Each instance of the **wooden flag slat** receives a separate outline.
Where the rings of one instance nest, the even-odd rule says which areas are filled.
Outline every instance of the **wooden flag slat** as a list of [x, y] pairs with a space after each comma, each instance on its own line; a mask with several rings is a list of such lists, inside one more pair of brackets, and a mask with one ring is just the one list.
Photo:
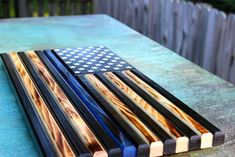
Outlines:
[[195, 133], [191, 128], [186, 125], [179, 119], [173, 114], [168, 110], [165, 108], [151, 97], [144, 91], [133, 83], [120, 72], [115, 72], [116, 75], [139, 95], [146, 101], [166, 118], [174, 124], [174, 125], [177, 129], [182, 131], [189, 139], [190, 141], [189, 146], [189, 150], [200, 149], [201, 143], [201, 141], [200, 136]]
[[128, 121], [123, 120], [123, 117], [115, 111], [115, 109], [111, 107], [110, 106], [109, 102], [106, 101], [96, 90], [88, 81], [85, 77], [81, 76], [77, 78], [79, 79], [81, 84], [83, 85], [86, 90], [88, 90], [92, 97], [101, 104], [103, 108], [111, 114], [118, 123], [122, 126], [123, 130], [125, 130], [131, 139], [135, 140], [137, 144], [137, 156], [142, 156], [140, 155], [147, 156], [148, 156], [150, 150], [148, 141], [146, 141], [146, 138], [145, 138], [140, 134], [134, 129], [133, 130], [132, 124], [130, 127], [129, 123], [126, 122]]
[[21, 79], [8, 54], [1, 54], [1, 56], [6, 67], [8, 73], [12, 81], [20, 100], [24, 109], [26, 113], [27, 117], [29, 117], [29, 121], [30, 121], [34, 131], [35, 131], [37, 139], [38, 139], [41, 147], [42, 148], [45, 155], [45, 156], [50, 157], [57, 157], [57, 154], [55, 149], [47, 132], [41, 119], [40, 119], [38, 114], [35, 108], [33, 103], [34, 103], [30, 97], [29, 93], [26, 90]]
[[137, 117], [138, 117], [148, 125], [148, 126], [155, 134], [159, 136], [164, 145], [164, 155], [176, 153], [175, 146], [176, 148], [176, 142], [160, 127], [150, 118], [148, 117], [147, 113], [136, 107], [136, 104], [132, 101], [122, 92], [113, 84], [102, 74], [97, 74], [96, 76], [114, 93], [115, 93], [115, 95], [131, 109], [131, 111], [135, 113]]
[[[18, 53], [24, 62], [28, 70], [31, 74], [35, 82], [40, 90], [41, 90], [44, 97], [48, 103], [50, 108], [51, 108], [59, 120], [71, 142], [75, 147], [77, 149], [85, 151], [88, 153], [91, 152], [92, 156], [107, 156], [107, 153], [92, 132], [78, 113], [60, 88], [51, 76], [47, 70], [34, 52], [30, 51], [32, 52], [27, 52], [28, 56], [24, 53]], [[29, 56], [32, 60], [30, 62]], [[34, 65], [31, 65], [33, 61]]]
[[167, 99], [169, 100], [175, 105], [194, 119], [208, 130], [213, 134], [213, 146], [215, 146], [223, 144], [225, 139], [225, 134], [211, 123], [200, 115], [185, 104], [180, 100], [163, 88], [155, 82], [136, 69], [131, 70], [131, 72], [132, 72], [142, 80], [148, 84], [150, 86], [157, 91]]
[[13, 83], [22, 104], [36, 134], [45, 155], [55, 157], [73, 157], [77, 156], [84, 157], [130, 157], [159, 156], [199, 149], [203, 149], [222, 144], [225, 138], [225, 134], [212, 124], [166, 90], [139, 71], [134, 67], [104, 46], [92, 46], [83, 48], [67, 48], [39, 51], [33, 51], [4, 54], [0, 55]]
[[175, 151], [176, 153], [188, 151], [189, 141], [189, 139], [178, 129], [174, 127], [174, 125], [160, 113], [147, 102], [141, 97], [133, 90], [116, 76], [116, 75], [111, 72], [106, 72], [104, 75], [114, 84], [124, 93], [136, 104], [135, 108], [139, 108], [145, 112], [155, 123], [153, 123], [151, 124], [160, 125], [164, 131], [168, 133], [176, 142], [176, 149]]
[[195, 120], [188, 115], [175, 105], [168, 100], [155, 90], [139, 78], [130, 71], [123, 71], [123, 74], [136, 84], [138, 86], [144, 90], [157, 101], [171, 112], [192, 129], [198, 134], [201, 136], [201, 149], [205, 148], [212, 147], [212, 143], [213, 135], [204, 127]]
[[[115, 116], [119, 115], [121, 117], [120, 118], [116, 120], [120, 123], [121, 123], [125, 122], [128, 126], [129, 127], [143, 138], [144, 136], [144, 140], [148, 142], [150, 145], [150, 156], [158, 156], [162, 155], [163, 151], [163, 146], [162, 142], [143, 122], [138, 119], [134, 113], [125, 106], [112, 92], [108, 90], [108, 88], [104, 85], [92, 74], [86, 74], [82, 79], [83, 83], [89, 86], [90, 92], [91, 90], [94, 94], [96, 91], [96, 98], [100, 98], [102, 97], [105, 102], [109, 104], [105, 105], [105, 106], [108, 110], [112, 109], [112, 111]], [[88, 82], [85, 83], [85, 78]], [[81, 78], [82, 76], [78, 77]]]
[[53, 53], [46, 51], [45, 53], [46, 55], [54, 66], [55, 66], [59, 73], [61, 73], [70, 86], [71, 86], [76, 93], [81, 99], [84, 102], [97, 118], [97, 119], [107, 131], [117, 142], [123, 150], [123, 156], [126, 157], [135, 157], [136, 153], [136, 149], [133, 145], [131, 141], [123, 134], [123, 132], [110, 118], [100, 107], [91, 97], [87, 92], [79, 83], [75, 78], [59, 60], [55, 57]]
[[24, 66], [19, 58], [16, 53], [11, 53], [9, 54], [15, 66], [28, 93], [30, 93], [30, 96], [40, 117], [42, 120], [52, 142], [56, 149], [57, 154], [58, 156], [67, 157], [75, 157], [76, 155], [69, 144], [63, 133], [60, 129], [54, 118], [47, 107], [47, 106], [44, 101], [34, 84], [32, 80]]
[[92, 130], [96, 135], [99, 140], [102, 140], [104, 146], [108, 152], [108, 155], [111, 157], [116, 157], [121, 156], [121, 150], [113, 140], [105, 131], [95, 118], [87, 108], [76, 94], [54, 67], [43, 53], [38, 51], [39, 52], [36, 52], [40, 58], [47, 67], [49, 70], [53, 75], [56, 80], [60, 85], [63, 90], [69, 98], [71, 102], [75, 105], [76, 108], [79, 112], [84, 120], [86, 120]]

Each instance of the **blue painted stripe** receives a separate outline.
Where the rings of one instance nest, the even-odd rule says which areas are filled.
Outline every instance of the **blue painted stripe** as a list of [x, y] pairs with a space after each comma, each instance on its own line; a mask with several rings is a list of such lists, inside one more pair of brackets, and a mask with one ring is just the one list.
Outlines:
[[80, 98], [93, 114], [102, 126], [107, 132], [122, 149], [124, 157], [135, 157], [136, 153], [136, 149], [134, 145], [132, 143], [123, 133], [121, 128], [120, 128], [116, 125], [114, 123], [110, 118], [100, 107], [90, 96], [86, 91], [80, 84], [76, 79], [67, 69], [54, 55], [54, 54], [47, 50], [45, 54], [52, 63], [67, 82], [73, 89]]

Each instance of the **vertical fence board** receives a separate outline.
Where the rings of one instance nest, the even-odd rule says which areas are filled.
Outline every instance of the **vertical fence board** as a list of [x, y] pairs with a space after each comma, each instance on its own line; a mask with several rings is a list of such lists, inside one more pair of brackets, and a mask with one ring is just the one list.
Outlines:
[[232, 43], [233, 41], [232, 48], [232, 54], [231, 59], [232, 63], [231, 61], [231, 66], [229, 74], [230, 75], [228, 80], [234, 83], [235, 83], [235, 15], [232, 16], [233, 20], [232, 19], [233, 23], [232, 26], [233, 29], [231, 33], [232, 35]]

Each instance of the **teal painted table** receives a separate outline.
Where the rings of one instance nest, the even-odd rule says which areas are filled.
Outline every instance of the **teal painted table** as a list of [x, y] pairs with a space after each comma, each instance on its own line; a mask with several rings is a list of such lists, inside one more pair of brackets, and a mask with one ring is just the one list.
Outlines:
[[[195, 157], [200, 156], [219, 156], [234, 156], [235, 152], [235, 87], [227, 82], [211, 74], [151, 40], [138, 33], [115, 20], [105, 15], [93, 15], [91, 16], [75, 16], [61, 17], [39, 18], [28, 18], [20, 19], [0, 20], [0, 52], [20, 51], [56, 48], [100, 45], [104, 45], [109, 48], [128, 61], [154, 80], [213, 123], [226, 133], [226, 140], [225, 145], [209, 149], [176, 155], [174, 156], [191, 156]], [[6, 75], [1, 59], [0, 62], [0, 155], [2, 157], [26, 157], [28, 156], [33, 157], [40, 156], [40, 152], [28, 126], [22, 114], [20, 105], [14, 96], [14, 91], [12, 90], [10, 82]]]

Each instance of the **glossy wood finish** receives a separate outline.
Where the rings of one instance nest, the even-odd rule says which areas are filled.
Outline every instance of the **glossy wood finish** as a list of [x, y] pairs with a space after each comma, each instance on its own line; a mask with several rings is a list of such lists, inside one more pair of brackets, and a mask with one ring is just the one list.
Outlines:
[[108, 72], [104, 75], [108, 78], [124, 93], [140, 108], [146, 112], [147, 112], [150, 117], [167, 132], [176, 142], [176, 153], [183, 152], [188, 151], [189, 139], [186, 137], [171, 124], [166, 118], [155, 109], [141, 97], [134, 91], [129, 87], [115, 75], [111, 72]]
[[121, 114], [123, 118], [129, 121], [129, 125], [132, 126], [134, 125], [136, 127], [136, 131], [141, 133], [147, 139], [150, 144], [150, 156], [161, 156], [163, 153], [163, 145], [162, 143], [157, 136], [156, 136], [146, 127], [144, 123], [143, 123], [136, 117], [132, 111], [131, 111], [111, 92], [92, 74], [88, 74], [84, 76], [89, 80], [89, 81], [104, 98], [109, 102], [112, 107], [116, 109], [117, 113], [117, 114]]
[[104, 157], [108, 156], [106, 151], [105, 151], [103, 147], [90, 129], [71, 103], [60, 87], [57, 84], [50, 74], [41, 61], [38, 57], [33, 51], [29, 51], [28, 54], [32, 61], [50, 89], [51, 89], [51, 92], [58, 101], [60, 106], [65, 113], [69, 119], [73, 127], [76, 128], [77, 134], [79, 135], [83, 142], [88, 148], [92, 153], [94, 157]]
[[149, 94], [162, 105], [165, 107], [184, 122], [185, 123], [192, 129], [196, 132], [201, 135], [201, 148], [205, 148], [212, 147], [213, 140], [213, 136], [205, 127], [200, 124], [186, 113], [183, 111], [169, 100], [165, 98], [165, 97], [155, 90], [145, 82], [142, 80], [137, 76], [130, 71], [124, 71], [123, 73], [131, 80], [135, 83]]
[[38, 113], [43, 121], [45, 127], [50, 137], [52, 142], [55, 147], [59, 157], [75, 157], [75, 155], [65, 137], [59, 128], [55, 120], [46, 105], [44, 101], [40, 95], [33, 82], [16, 53], [11, 53], [10, 55], [13, 62], [19, 73], [28, 93], [30, 93], [31, 98], [34, 103]]

